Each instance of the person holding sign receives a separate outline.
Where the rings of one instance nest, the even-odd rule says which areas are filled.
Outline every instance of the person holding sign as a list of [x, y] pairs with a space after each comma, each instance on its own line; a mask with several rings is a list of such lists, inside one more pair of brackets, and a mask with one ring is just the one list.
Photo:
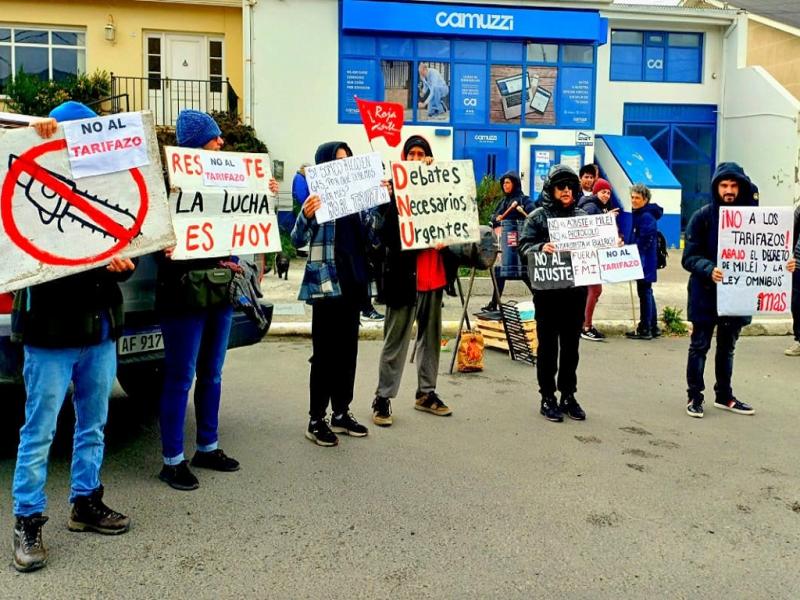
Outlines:
[[[442, 329], [441, 310], [444, 288], [455, 280], [457, 269], [453, 255], [446, 249], [401, 250], [400, 230], [397, 204], [394, 197], [391, 202], [383, 207], [383, 217], [378, 236], [385, 251], [384, 270], [384, 291], [387, 308], [384, 330], [384, 345], [381, 353], [378, 385], [372, 405], [374, 424], [385, 427], [392, 425], [391, 400], [398, 394], [413, 325], [417, 323], [416, 349], [417, 385], [415, 408], [438, 416], [449, 416], [453, 412], [436, 393]], [[409, 138], [403, 146], [401, 160], [433, 163], [432, 149], [425, 138], [416, 135]]]
[[[690, 219], [686, 229], [682, 266], [690, 273], [688, 288], [688, 316], [693, 326], [688, 354], [687, 369], [688, 400], [686, 411], [690, 417], [700, 418], [704, 417], [704, 369], [713, 334], [716, 328], [715, 383], [715, 407], [744, 415], [751, 415], [755, 412], [752, 406], [737, 399], [732, 390], [732, 381], [735, 346], [742, 328], [751, 322], [751, 317], [733, 316], [720, 316], [717, 307], [717, 287], [724, 279], [723, 271], [717, 266], [720, 206], [754, 206], [753, 185], [741, 166], [732, 162], [719, 164], [712, 178], [711, 187], [713, 202], [697, 210]], [[787, 264], [787, 271], [794, 272], [796, 261], [793, 257]]]
[[636, 184], [630, 188], [632, 211], [632, 229], [630, 242], [637, 245], [641, 260], [644, 277], [636, 281], [640, 307], [640, 320], [636, 330], [624, 333], [628, 339], [650, 340], [655, 337], [660, 337], [661, 331], [658, 326], [658, 315], [652, 288], [652, 284], [657, 281], [658, 221], [663, 215], [663, 208], [651, 201], [651, 191], [643, 184]]
[[[792, 281], [792, 288], [791, 311], [793, 323], [793, 331], [794, 341], [792, 345], [783, 352], [788, 356], [800, 356], [800, 270], [794, 270]], [[794, 224], [793, 241], [794, 255], [795, 259], [800, 258], [800, 204], [795, 209], [793, 214]]]
[[[130, 259], [114, 256], [107, 265], [23, 289], [15, 294], [12, 318], [12, 338], [23, 343], [24, 355], [23, 374], [26, 392], [25, 422], [21, 430], [12, 489], [15, 522], [13, 540], [15, 569], [25, 572], [45, 567], [48, 552], [42, 541], [42, 528], [49, 518], [43, 515], [47, 502], [45, 491], [49, 450], [56, 430], [58, 416], [71, 382], [74, 386], [72, 399], [76, 417], [73, 445], [70, 494], [71, 510], [67, 527], [72, 531], [91, 531], [103, 534], [121, 534], [129, 530], [130, 518], [111, 509], [103, 503], [104, 489], [100, 477], [104, 448], [104, 429], [107, 419], [109, 398], [116, 375], [116, 341], [122, 333], [122, 295], [118, 283], [128, 278], [136, 266]], [[32, 124], [41, 137], [50, 138], [56, 131], [57, 123], [94, 117], [96, 113], [81, 103], [69, 101], [53, 109], [49, 119]]]
[[[585, 287], [570, 287], [557, 289], [538, 290], [533, 294], [539, 345], [537, 355], [537, 376], [541, 398], [540, 413], [548, 420], [562, 423], [564, 414], [575, 420], [585, 420], [586, 415], [576, 398], [580, 335], [584, 319], [587, 292]], [[586, 215], [575, 203], [582, 196], [579, 178], [572, 169], [564, 165], [555, 165], [550, 171], [540, 198], [542, 206], [527, 217], [522, 232], [519, 248], [521, 254], [531, 261], [531, 254], [536, 252], [555, 253], [556, 247], [550, 240], [548, 219]], [[556, 399], [556, 390], [560, 391], [560, 405]]]
[[[298, 298], [312, 305], [312, 351], [309, 388], [310, 396], [309, 423], [304, 436], [320, 446], [334, 446], [338, 444], [337, 432], [360, 438], [368, 435], [368, 429], [357, 421], [349, 410], [353, 395], [357, 361], [360, 312], [370, 287], [366, 254], [368, 245], [367, 217], [364, 212], [352, 213], [334, 220], [318, 223], [315, 216], [322, 205], [320, 195], [312, 194], [305, 200], [292, 232], [292, 243], [298, 248], [310, 244], [307, 262]], [[353, 156], [351, 149], [345, 142], [328, 142], [319, 146], [314, 157], [317, 165]], [[326, 421], [326, 411], [330, 403], [332, 414], [330, 424]]]

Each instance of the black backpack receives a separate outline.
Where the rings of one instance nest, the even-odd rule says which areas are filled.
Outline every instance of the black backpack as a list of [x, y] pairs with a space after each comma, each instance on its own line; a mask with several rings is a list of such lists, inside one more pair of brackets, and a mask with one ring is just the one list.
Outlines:
[[657, 269], [661, 269], [666, 268], [667, 264], [668, 253], [666, 240], [663, 234], [659, 231], [657, 231]]

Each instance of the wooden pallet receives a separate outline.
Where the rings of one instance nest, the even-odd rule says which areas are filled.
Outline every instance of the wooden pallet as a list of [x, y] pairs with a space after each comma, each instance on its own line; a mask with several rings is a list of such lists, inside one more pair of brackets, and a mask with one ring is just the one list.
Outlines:
[[[498, 319], [489, 319], [479, 314], [478, 313], [476, 321], [476, 326], [483, 334], [485, 346], [503, 351], [509, 353], [513, 359], [515, 354], [522, 355], [530, 354], [531, 358], [535, 359], [538, 342], [536, 334], [536, 326], [535, 321], [519, 321], [517, 327], [521, 328], [529, 349], [527, 352], [519, 348], [516, 353], [511, 353], [509, 345], [509, 338], [502, 320]], [[515, 340], [521, 343], [521, 337], [517, 336]], [[523, 360], [521, 355], [519, 360]], [[515, 326], [516, 325], [512, 325], [512, 330]], [[515, 334], [518, 331], [514, 329]]]

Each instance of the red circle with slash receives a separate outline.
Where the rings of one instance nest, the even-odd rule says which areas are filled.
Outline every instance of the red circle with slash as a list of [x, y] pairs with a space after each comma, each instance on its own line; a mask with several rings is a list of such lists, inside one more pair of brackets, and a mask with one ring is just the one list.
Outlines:
[[[78, 266], [102, 261], [113, 256], [125, 248], [140, 231], [148, 209], [148, 195], [143, 175], [137, 167], [128, 170], [139, 192], [140, 205], [133, 226], [125, 228], [104, 213], [93, 206], [90, 201], [82, 197], [66, 184], [35, 162], [49, 152], [57, 152], [67, 148], [66, 139], [58, 139], [36, 146], [25, 152], [12, 162], [0, 192], [0, 215], [3, 221], [6, 233], [12, 242], [26, 253], [43, 263], [61, 266]], [[118, 240], [111, 248], [98, 254], [80, 258], [71, 258], [60, 256], [39, 247], [22, 234], [17, 225], [12, 208], [12, 202], [18, 178], [23, 172], [59, 194], [63, 199], [89, 218]]]

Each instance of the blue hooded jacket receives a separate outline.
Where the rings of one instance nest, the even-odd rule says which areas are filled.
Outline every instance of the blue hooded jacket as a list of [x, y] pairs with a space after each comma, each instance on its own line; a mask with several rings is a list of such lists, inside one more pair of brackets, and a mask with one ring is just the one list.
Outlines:
[[649, 202], [640, 208], [632, 211], [632, 228], [630, 242], [637, 244], [643, 268], [644, 281], [652, 283], [657, 281], [657, 251], [658, 247], [657, 236], [658, 230], [657, 221], [662, 217], [664, 212], [663, 208], [653, 202]]
[[[500, 180], [501, 186], [507, 178], [512, 182], [512, 192], [506, 195], [504, 191], [504, 196], [498, 203], [491, 218], [491, 223], [492, 227], [498, 227], [501, 222], [497, 220], [515, 201], [527, 214], [531, 214], [536, 208], [533, 201], [522, 192], [520, 179], [515, 171], [510, 171], [501, 176]], [[524, 220], [525, 216], [515, 209], [506, 216], [504, 220]]]
[[[711, 186], [712, 202], [698, 209], [690, 219], [685, 232], [685, 244], [682, 260], [682, 266], [691, 273], [688, 284], [688, 319], [694, 323], [712, 323], [717, 321], [717, 288], [711, 277], [713, 270], [717, 267], [719, 208], [723, 203], [718, 192], [718, 183], [729, 178], [735, 180], [739, 183], [739, 193], [731, 206], [756, 206], [752, 182], [739, 164], [731, 162], [719, 163], [713, 176]], [[737, 323], [743, 326], [750, 323], [751, 317], [726, 317], [729, 321]]]

